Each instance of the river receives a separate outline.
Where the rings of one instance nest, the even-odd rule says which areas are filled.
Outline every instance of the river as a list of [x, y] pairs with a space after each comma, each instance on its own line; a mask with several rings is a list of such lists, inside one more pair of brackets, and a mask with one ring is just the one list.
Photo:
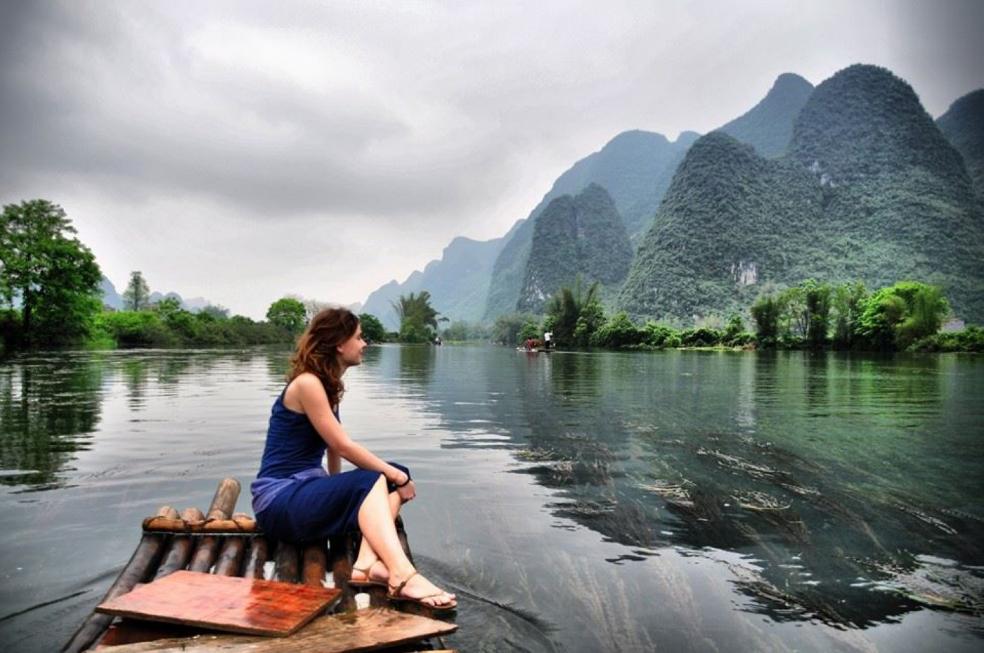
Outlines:
[[[864, 355], [681, 351], [642, 353], [580, 352], [528, 354], [490, 346], [382, 346], [368, 349], [364, 365], [349, 371], [341, 415], [348, 432], [382, 456], [409, 465], [418, 484], [418, 499], [404, 508], [410, 543], [422, 571], [459, 594], [458, 632], [446, 642], [465, 651], [749, 651], [979, 651], [984, 641], [984, 357], [969, 355]], [[62, 645], [107, 589], [139, 540], [139, 522], [162, 505], [207, 507], [218, 480], [232, 475], [244, 485], [238, 509], [249, 511], [248, 486], [257, 469], [270, 407], [281, 387], [288, 352], [281, 349], [147, 350], [28, 354], [0, 360], [0, 575], [0, 637], [5, 651], [51, 651]]]

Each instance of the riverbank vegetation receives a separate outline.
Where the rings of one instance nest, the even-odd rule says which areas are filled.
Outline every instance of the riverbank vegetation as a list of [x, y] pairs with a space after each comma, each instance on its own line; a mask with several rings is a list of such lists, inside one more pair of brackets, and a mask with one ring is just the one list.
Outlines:
[[651, 321], [639, 325], [625, 311], [606, 316], [598, 295], [597, 283], [585, 289], [579, 281], [571, 288], [562, 288], [548, 302], [546, 316], [518, 313], [500, 317], [491, 331], [493, 340], [501, 344], [518, 345], [528, 338], [542, 338], [545, 332], [552, 332], [557, 347], [595, 347], [611, 349], [657, 349], [681, 347], [722, 347], [729, 348], [944, 352], [949, 351], [984, 352], [984, 329], [970, 326], [958, 331], [939, 331], [950, 316], [949, 304], [938, 287], [920, 282], [904, 281], [869, 293], [862, 283], [827, 284], [810, 279], [794, 287], [764, 291], [748, 309], [749, 329], [742, 315], [733, 314], [722, 324], [681, 329]]
[[[403, 296], [393, 304], [401, 320], [399, 333], [387, 333], [375, 315], [360, 314], [365, 336], [371, 342], [397, 341], [407, 343], [435, 342], [439, 335], [446, 341], [492, 341], [512, 346], [550, 331], [558, 348], [656, 349], [678, 347], [709, 347], [947, 352], [952, 351], [984, 352], [984, 329], [972, 326], [959, 331], [940, 329], [951, 316], [949, 303], [938, 286], [905, 280], [869, 293], [861, 283], [830, 284], [807, 280], [794, 287], [769, 289], [760, 294], [744, 314], [686, 329], [650, 321], [638, 324], [625, 311], [606, 316], [597, 283], [586, 286], [578, 278], [572, 288], [562, 287], [546, 302], [545, 315], [518, 313], [499, 317], [492, 326], [455, 322], [439, 332], [439, 324], [447, 321], [432, 305], [428, 290]], [[40, 199], [5, 206], [0, 221], [0, 354], [20, 349], [70, 347], [108, 348], [117, 347], [220, 346], [292, 343], [321, 305], [286, 296], [271, 303], [265, 321], [255, 321], [215, 305], [189, 312], [174, 297], [152, 302], [149, 283], [140, 271], [133, 272], [123, 298], [126, 311], [102, 305], [99, 285], [102, 275], [91, 251], [75, 237], [76, 232], [61, 207]]]
[[296, 299], [284, 298], [273, 303], [265, 321], [256, 321], [240, 315], [232, 315], [220, 306], [207, 306], [196, 312], [185, 310], [177, 299], [166, 298], [152, 304], [149, 284], [140, 271], [133, 271], [123, 297], [125, 310], [115, 310], [102, 304], [99, 286], [102, 274], [93, 254], [76, 236], [77, 232], [61, 207], [42, 198], [4, 207], [0, 220], [0, 354], [24, 349], [195, 346], [235, 346], [292, 342], [306, 322], [305, 306]]

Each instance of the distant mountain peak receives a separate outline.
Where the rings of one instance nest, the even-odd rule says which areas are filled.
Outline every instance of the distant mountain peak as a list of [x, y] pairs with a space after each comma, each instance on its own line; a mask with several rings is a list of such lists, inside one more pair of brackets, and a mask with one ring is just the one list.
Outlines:
[[946, 138], [960, 153], [979, 197], [984, 198], [984, 89], [979, 89], [969, 93], [954, 101], [946, 112], [937, 119], [936, 123]]
[[781, 74], [777, 77], [769, 94], [780, 92], [788, 92], [792, 90], [800, 90], [805, 89], [812, 92], [813, 86], [808, 80], [797, 74], [791, 72], [787, 72]]
[[754, 147], [759, 154], [773, 159], [784, 154], [792, 138], [794, 121], [814, 89], [811, 83], [802, 77], [793, 73], [783, 73], [777, 78], [764, 98], [746, 113], [723, 126], [718, 130], [729, 134], [735, 138]]
[[961, 167], [958, 153], [948, 143], [920, 102], [915, 92], [907, 82], [883, 67], [867, 64], [854, 64], [838, 72], [817, 86], [797, 118], [789, 151], [802, 165], [819, 169], [836, 183], [846, 183], [916, 166], [937, 173], [952, 170], [954, 166]]

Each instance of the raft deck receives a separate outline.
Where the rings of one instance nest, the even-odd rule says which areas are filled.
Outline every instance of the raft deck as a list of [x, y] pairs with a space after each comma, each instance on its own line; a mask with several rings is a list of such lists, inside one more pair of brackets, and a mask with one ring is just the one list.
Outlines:
[[[117, 617], [93, 611], [63, 648], [61, 653], [79, 653], [92, 650], [115, 653], [134, 653], [146, 651], [244, 651], [269, 653], [288, 651], [319, 653], [373, 650], [435, 638], [442, 647], [441, 636], [456, 631], [456, 625], [431, 618], [430, 611], [421, 606], [413, 606], [415, 614], [387, 609], [384, 588], [369, 589], [372, 609], [356, 611], [355, 592], [348, 584], [358, 545], [358, 535], [346, 536], [301, 546], [266, 538], [250, 515], [233, 512], [241, 489], [234, 478], [220, 482], [207, 513], [191, 507], [180, 513], [170, 506], [162, 506], [155, 516], [143, 520], [143, 534], [131, 558], [100, 602], [105, 603], [129, 592], [139, 584], [163, 578], [179, 570], [301, 584], [322, 588], [329, 568], [334, 585], [340, 592], [330, 615], [321, 616], [289, 637], [273, 638], [216, 633], [197, 626], [171, 624]], [[405, 553], [413, 561], [402, 519], [397, 517], [397, 532]]]

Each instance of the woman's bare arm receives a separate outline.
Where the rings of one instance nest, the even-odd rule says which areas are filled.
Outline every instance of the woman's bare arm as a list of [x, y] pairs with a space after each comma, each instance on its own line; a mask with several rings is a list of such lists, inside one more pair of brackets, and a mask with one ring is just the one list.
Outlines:
[[[331, 469], [332, 462], [331, 455], [340, 456], [360, 468], [383, 473], [389, 481], [398, 485], [408, 480], [405, 473], [384, 461], [367, 449], [350, 438], [333, 413], [326, 394], [320, 380], [312, 374], [306, 373], [298, 376], [291, 385], [296, 387], [295, 393], [292, 393], [311, 423], [329, 447], [329, 473], [337, 473]], [[337, 463], [340, 469], [340, 459]]]
[[330, 448], [328, 450], [328, 474], [333, 475], [338, 474], [341, 470], [341, 456], [336, 452]]

